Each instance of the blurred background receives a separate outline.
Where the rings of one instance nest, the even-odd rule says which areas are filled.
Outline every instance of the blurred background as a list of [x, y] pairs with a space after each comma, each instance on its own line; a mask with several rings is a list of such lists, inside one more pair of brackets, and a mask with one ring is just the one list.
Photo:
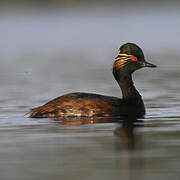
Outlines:
[[[133, 1], [123, 0], [119, 1], [115, 0], [108, 1], [58, 0], [0, 0], [0, 7], [0, 126], [1, 145], [0, 154], [0, 165], [1, 179], [57, 179], [61, 178], [68, 179], [118, 179], [151, 179], [156, 178], [165, 180], [173, 177], [179, 179], [180, 175], [179, 170], [180, 157], [179, 153], [180, 141], [180, 126], [179, 121], [180, 113], [180, 87], [178, 83], [180, 79], [180, 38], [180, 1], [170, 0], [149, 1], [139, 0]], [[24, 115], [33, 107], [38, 106], [62, 94], [77, 91], [83, 91], [121, 97], [121, 92], [112, 75], [113, 58], [117, 55], [119, 47], [126, 42], [134, 42], [143, 49], [147, 61], [157, 65], [157, 69], [143, 69], [134, 73], [134, 81], [144, 100], [147, 110], [144, 127], [134, 132], [138, 139], [138, 148], [131, 150], [124, 143], [123, 138], [117, 139], [113, 133], [119, 124], [98, 124], [72, 127], [60, 125], [51, 120], [40, 119], [36, 120], [25, 118]]]
[[[143, 70], [135, 74], [137, 85], [143, 94], [146, 95], [146, 88], [148, 89], [146, 98], [156, 96], [159, 90], [162, 97], [164, 89], [168, 86], [172, 88], [174, 80], [176, 87], [177, 80], [171, 78], [171, 84], [167, 85], [167, 81], [163, 73], [167, 76], [166, 69], [173, 68], [173, 73], [180, 64], [178, 59], [180, 42], [178, 38], [180, 31], [179, 27], [180, 21], [179, 5], [178, 1], [114, 1], [86, 1], [70, 0], [66, 1], [50, 0], [34, 0], [28, 1], [24, 0], [10, 1], [1, 1], [0, 5], [0, 22], [1, 26], [0, 37], [0, 63], [1, 100], [16, 100], [25, 105], [39, 105], [39, 101], [45, 101], [61, 94], [73, 91], [85, 91], [96, 92], [119, 96], [119, 89], [111, 73], [113, 61], [118, 52], [118, 48], [124, 43], [131, 42], [138, 44], [144, 51], [146, 58], [153, 63], [157, 64], [159, 68], [155, 70]], [[148, 77], [155, 87], [150, 91], [149, 86]], [[156, 82], [152, 79], [161, 79], [161, 88], [158, 81]], [[174, 75], [177, 77], [177, 71]]]

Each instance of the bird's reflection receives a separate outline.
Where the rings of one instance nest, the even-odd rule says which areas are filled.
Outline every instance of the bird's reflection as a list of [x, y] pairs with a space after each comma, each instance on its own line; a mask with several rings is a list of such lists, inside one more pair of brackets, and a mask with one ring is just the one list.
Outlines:
[[[114, 130], [114, 132], [115, 136], [120, 137], [123, 145], [127, 150], [135, 150], [136, 146], [137, 137], [135, 133], [136, 128], [139, 127], [143, 126], [143, 120], [140, 120], [134, 117], [125, 117], [120, 121], [121, 123], [121, 125]], [[140, 142], [140, 138], [138, 138], [138, 143]], [[121, 148], [122, 150], [122, 147]]]
[[80, 118], [76, 117], [58, 120], [58, 122], [62, 125], [69, 125], [67, 126], [74, 125], [90, 124], [101, 123], [115, 123], [116, 129], [115, 127], [114, 134], [115, 138], [114, 139], [114, 153], [118, 156], [112, 161], [115, 161], [118, 170], [119, 168], [122, 179], [127, 180], [132, 180], [136, 179], [140, 180], [142, 178], [141, 175], [141, 170], [143, 166], [142, 158], [141, 157], [139, 152], [141, 151], [143, 146], [141, 134], [138, 135], [137, 131], [138, 127], [144, 126], [143, 125], [143, 120], [140, 120], [135, 117], [131, 117], [111, 118]]
[[119, 148], [122, 149], [122, 147], [128, 150], [135, 150], [137, 142], [140, 143], [141, 139], [139, 136], [137, 141], [137, 136], [135, 132], [136, 128], [142, 126], [143, 126], [143, 120], [140, 120], [135, 117], [129, 116], [125, 116], [127, 117], [112, 117], [94, 118], [76, 117], [56, 119], [61, 125], [66, 125], [71, 126], [75, 125], [75, 126], [87, 124], [109, 123], [117, 123], [117, 126], [115, 130], [114, 129], [114, 134], [115, 136], [121, 138], [117, 140], [117, 150], [119, 146]]
[[114, 118], [107, 118], [109, 117], [105, 118], [104, 117], [102, 118], [86, 117], [67, 117], [69, 118], [54, 119], [57, 121], [62, 125], [79, 125], [90, 124], [105, 123], [109, 123], [116, 122], [120, 119]]
[[117, 163], [117, 167], [120, 169], [124, 169], [122, 172], [123, 179], [128, 180], [132, 180], [137, 179], [139, 180], [143, 178], [142, 175], [141, 171], [143, 167], [143, 163], [142, 158], [141, 158], [139, 153], [142, 149], [143, 146], [142, 137], [137, 135], [137, 128], [143, 126], [143, 120], [139, 120], [133, 117], [125, 117], [122, 122], [122, 125], [118, 127], [114, 130], [114, 133], [117, 138], [115, 143], [116, 149], [121, 156], [119, 156], [121, 157], [116, 159]]

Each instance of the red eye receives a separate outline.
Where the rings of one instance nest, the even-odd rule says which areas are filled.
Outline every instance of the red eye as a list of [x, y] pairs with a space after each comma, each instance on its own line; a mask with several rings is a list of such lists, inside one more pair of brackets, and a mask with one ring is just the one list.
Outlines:
[[133, 61], [137, 61], [137, 58], [135, 56], [130, 59]]

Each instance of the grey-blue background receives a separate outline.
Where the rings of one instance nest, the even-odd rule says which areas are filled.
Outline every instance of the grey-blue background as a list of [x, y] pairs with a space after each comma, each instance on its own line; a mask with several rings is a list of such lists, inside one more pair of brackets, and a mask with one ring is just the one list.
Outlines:
[[[166, 1], [150, 2], [139, 1], [135, 3], [122, 1], [118, 2], [88, 2], [64, 1], [57, 4], [47, 0], [47, 4], [11, 4], [2, 3], [0, 11], [0, 87], [0, 171], [2, 180], [17, 179], [88, 179], [159, 179], [179, 179], [180, 175], [179, 170], [180, 125], [179, 120], [180, 102], [179, 70], [180, 64], [180, 42], [179, 38], [180, 32], [180, 4], [174, 1], [170, 2]], [[126, 145], [123, 136], [117, 138], [113, 133], [120, 125], [115, 123], [74, 126], [60, 125], [51, 119], [30, 119], [23, 116], [32, 107], [41, 105], [51, 99], [68, 92], [83, 91], [116, 96], [121, 96], [120, 90], [111, 73], [112, 69], [113, 59], [117, 54], [119, 46], [127, 42], [134, 42], [142, 48], [148, 61], [158, 65], [158, 69], [143, 69], [134, 74], [135, 84], [142, 95], [147, 108], [147, 114], [142, 128], [135, 129], [136, 148], [132, 151]]]

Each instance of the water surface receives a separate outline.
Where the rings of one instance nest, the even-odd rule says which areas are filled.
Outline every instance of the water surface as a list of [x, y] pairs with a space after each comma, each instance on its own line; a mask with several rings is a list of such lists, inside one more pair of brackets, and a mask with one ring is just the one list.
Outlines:
[[[53, 179], [104, 179], [158, 179], [169, 180], [170, 178], [179, 179], [180, 155], [179, 151], [180, 147], [180, 97], [179, 93], [180, 87], [178, 83], [180, 79], [179, 69], [180, 65], [179, 60], [180, 56], [179, 49], [180, 43], [178, 39], [180, 18], [179, 9], [175, 7], [143, 7], [132, 11], [132, 7], [121, 8], [117, 7], [102, 9], [77, 10], [35, 11], [3, 11], [0, 18], [1, 29], [0, 36], [0, 59], [0, 80], [1, 84], [0, 93], [0, 171], [2, 180], [16, 179], [20, 180]], [[117, 123], [110, 123], [75, 125], [63, 124], [53, 119], [33, 119], [24, 117], [30, 108], [41, 105], [49, 100], [67, 92], [82, 91], [105, 94], [106, 95], [121, 96], [120, 90], [111, 73], [113, 60], [120, 45], [128, 41], [135, 42], [143, 48], [148, 61], [158, 65], [158, 69], [143, 69], [134, 74], [135, 84], [142, 95], [147, 109], [147, 113], [143, 122], [139, 123], [133, 128], [129, 125], [124, 127], [121, 122]]]

